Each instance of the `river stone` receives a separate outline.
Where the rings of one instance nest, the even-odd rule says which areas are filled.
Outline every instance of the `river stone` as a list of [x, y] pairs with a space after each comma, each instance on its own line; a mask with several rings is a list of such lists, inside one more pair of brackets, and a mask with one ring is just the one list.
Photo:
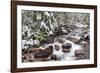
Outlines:
[[75, 57], [76, 55], [77, 59], [85, 59], [85, 51], [83, 50], [76, 50], [75, 53]]
[[72, 36], [68, 37], [69, 40], [75, 43], [79, 42], [81, 38], [82, 37], [76, 36]]
[[64, 43], [63, 45], [62, 43], [62, 48], [66, 49], [70, 49], [72, 46], [72, 44], [70, 43]]
[[60, 46], [58, 45], [53, 45], [55, 46], [55, 50], [58, 51], [60, 50]]
[[57, 56], [55, 55], [51, 55], [51, 60], [57, 60]]
[[67, 53], [65, 52], [70, 52], [71, 50], [69, 49], [73, 46], [72, 45], [71, 43], [65, 43], [63, 44], [62, 45], [62, 52]]
[[62, 34], [68, 34], [68, 31], [66, 30], [62, 30]]
[[80, 44], [86, 52], [87, 51], [89, 50], [89, 43], [84, 41], [83, 40]]
[[83, 41], [79, 43], [81, 44], [79, 45], [83, 45], [81, 46], [85, 47], [89, 45], [88, 42]]
[[65, 43], [66, 39], [67, 38], [63, 38], [59, 37], [54, 39], [56, 40], [53, 42]]
[[29, 50], [30, 55], [31, 53], [31, 58], [33, 56], [34, 57], [34, 61], [38, 61], [41, 60], [39, 61], [43, 60], [48, 59], [49, 56], [52, 55], [53, 51], [53, 46], [49, 45], [51, 46], [49, 46], [46, 48], [40, 49], [42, 48], [33, 48]]
[[68, 52], [67, 53], [71, 51], [72, 50], [64, 48], [63, 47], [62, 52], [64, 53]]
[[88, 42], [89, 42], [90, 38], [90, 36], [91, 35], [88, 34], [84, 35], [84, 40]]

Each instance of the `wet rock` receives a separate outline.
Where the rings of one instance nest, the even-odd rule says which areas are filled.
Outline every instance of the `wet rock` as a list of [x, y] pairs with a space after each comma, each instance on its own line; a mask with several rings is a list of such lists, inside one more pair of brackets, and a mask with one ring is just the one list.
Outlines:
[[26, 62], [26, 58], [23, 54], [22, 58], [22, 62]]
[[86, 36], [85, 34], [85, 39], [89, 40], [90, 38], [89, 34], [87, 34]]
[[57, 60], [57, 56], [55, 55], [51, 55], [51, 60]]
[[84, 41], [88, 42], [89, 44], [90, 36], [91, 35], [87, 34], [85, 35], [84, 36]]
[[68, 31], [66, 30], [62, 30], [62, 34], [68, 34]]
[[54, 42], [65, 43], [66, 39], [67, 38], [62, 38], [58, 37], [56, 38], [55, 38]]
[[72, 36], [68, 37], [69, 40], [75, 43], [79, 42], [81, 39], [81, 37], [77, 36]]
[[60, 50], [60, 46], [58, 45], [53, 45], [55, 46], [55, 50], [58, 51]]
[[28, 53], [28, 49], [22, 49], [22, 53], [23, 55]]
[[80, 24], [82, 23], [78, 23], [73, 25], [77, 26], [76, 27], [80, 28], [84, 28], [88, 27], [88, 25]]
[[61, 30], [62, 34], [68, 34], [68, 31], [64, 28], [66, 27], [62, 27]]
[[29, 62], [29, 54], [28, 53], [24, 53], [26, 54], [22, 55], [22, 62]]
[[90, 46], [88, 42], [84, 41], [82, 41], [81, 44], [82, 47], [85, 52], [84, 55], [85, 53], [85, 59], [89, 59], [90, 57]]
[[54, 37], [52, 36], [50, 37], [46, 38], [48, 39], [43, 40], [39, 43], [42, 43], [39, 45], [49, 44], [54, 42]]
[[89, 46], [88, 42], [83, 41], [81, 42], [80, 43], [80, 44], [86, 52], [87, 51], [89, 50]]
[[44, 48], [48, 47], [48, 45], [50, 44], [43, 44], [43, 45], [39, 47], [42, 48], [40, 47]]
[[62, 43], [62, 48], [70, 49], [72, 46], [72, 44], [70, 43], [64, 43], [63, 45]]
[[72, 45], [71, 43], [66, 43], [62, 44], [62, 52], [67, 53], [65, 52], [70, 52], [70, 47], [71, 49]]
[[41, 49], [43, 48], [33, 48], [29, 50], [29, 53], [32, 55], [30, 55], [33, 61], [42, 61], [48, 59], [48, 58], [53, 52], [53, 47], [51, 46], [49, 46], [46, 48]]
[[28, 56], [28, 61], [30, 62], [34, 62], [34, 54], [33, 53], [29, 53]]
[[80, 58], [81, 59], [85, 59], [85, 51], [83, 50], [77, 50], [75, 51], [75, 55], [79, 61]]
[[66, 49], [64, 48], [63, 47], [62, 52], [64, 53], [68, 52], [66, 53], [70, 52], [70, 49]]
[[85, 47], [89, 45], [88, 42], [83, 41], [79, 43], [81, 44], [79, 45], [83, 45], [81, 46]]

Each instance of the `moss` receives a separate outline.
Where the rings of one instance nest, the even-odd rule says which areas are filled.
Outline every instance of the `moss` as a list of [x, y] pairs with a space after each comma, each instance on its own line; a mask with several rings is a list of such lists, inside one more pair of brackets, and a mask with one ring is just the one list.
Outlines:
[[41, 32], [41, 31], [37, 33], [36, 38], [36, 39], [40, 41], [40, 42], [44, 40], [48, 37], [46, 33], [45, 32]]

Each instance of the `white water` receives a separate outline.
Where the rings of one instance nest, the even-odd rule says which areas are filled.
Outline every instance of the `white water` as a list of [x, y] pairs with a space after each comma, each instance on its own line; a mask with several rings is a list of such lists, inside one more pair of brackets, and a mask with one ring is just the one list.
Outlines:
[[[64, 60], [72, 60], [76, 59], [75, 55], [75, 51], [78, 50], [82, 50], [82, 47], [81, 46], [74, 43], [72, 41], [66, 40], [65, 44], [66, 43], [71, 43], [72, 45], [71, 51], [69, 52], [65, 52], [67, 53], [62, 52], [62, 47], [61, 46], [62, 44], [58, 42], [55, 42], [49, 45], [53, 45], [54, 50], [53, 48], [53, 54], [57, 56], [57, 58], [63, 61]], [[60, 46], [60, 50], [59, 51], [55, 50], [54, 44], [55, 45], [59, 45]]]

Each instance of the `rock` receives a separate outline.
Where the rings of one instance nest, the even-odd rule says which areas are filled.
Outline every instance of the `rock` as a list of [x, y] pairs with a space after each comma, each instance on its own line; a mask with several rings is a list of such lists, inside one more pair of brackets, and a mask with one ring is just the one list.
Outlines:
[[23, 55], [22, 58], [22, 62], [26, 62], [26, 59]]
[[81, 44], [79, 45], [83, 45], [81, 46], [85, 47], [89, 45], [88, 42], [83, 41], [79, 43]]
[[28, 53], [28, 49], [22, 49], [22, 53], [23, 55]]
[[48, 36], [52, 36], [54, 34], [53, 31], [50, 31], [48, 34]]
[[70, 47], [71, 49], [72, 45], [71, 43], [66, 43], [62, 44], [62, 52], [67, 53], [65, 52], [70, 52]]
[[64, 53], [68, 52], [66, 53], [70, 52], [70, 49], [66, 49], [64, 48], [63, 47], [62, 52]]
[[35, 46], [39, 46], [40, 44], [39, 40], [34, 40], [33, 42]]
[[85, 52], [84, 55], [85, 53], [85, 59], [89, 59], [90, 57], [90, 46], [88, 42], [84, 41], [83, 41], [80, 43]]
[[82, 23], [78, 23], [74, 25], [79, 28], [84, 28], [88, 27], [88, 25], [80, 24]]
[[27, 45], [27, 41], [26, 40], [22, 40], [22, 43], [21, 48], [24, 49], [28, 49], [29, 47], [29, 45]]
[[68, 32], [63, 26], [61, 29], [62, 34], [68, 34]]
[[27, 32], [28, 28], [27, 26], [23, 26], [22, 28], [22, 32]]
[[62, 30], [62, 34], [68, 34], [68, 31], [66, 30]]
[[85, 59], [85, 51], [83, 50], [76, 50], [75, 53], [75, 57], [76, 55], [77, 59]]
[[49, 44], [44, 44], [41, 46], [40, 47], [44, 48], [48, 47]]
[[64, 43], [63, 45], [62, 43], [62, 48], [70, 49], [72, 46], [72, 44], [70, 43]]
[[58, 51], [60, 50], [60, 46], [58, 45], [53, 45], [55, 46], [55, 50]]
[[89, 44], [90, 36], [91, 35], [87, 34], [85, 35], [84, 36], [84, 40], [88, 42]]
[[54, 41], [54, 36], [50, 36], [44, 40], [41, 41], [41, 43], [42, 45], [47, 44], [53, 43]]
[[46, 12], [44, 12], [44, 15], [48, 17], [50, 17], [50, 13]]
[[51, 55], [51, 60], [57, 60], [57, 56], [55, 55]]
[[23, 55], [22, 56], [22, 62], [29, 62], [30, 57], [28, 53], [27, 53]]
[[34, 43], [33, 39], [29, 39], [27, 42], [27, 45], [33, 46], [34, 44]]
[[54, 42], [65, 43], [66, 39], [67, 38], [62, 38], [58, 37], [54, 39]]
[[81, 39], [81, 37], [77, 36], [72, 36], [68, 37], [69, 40], [75, 43], [79, 42]]
[[88, 42], [83, 41], [81, 42], [80, 43], [80, 44], [86, 52], [87, 51], [89, 50], [89, 46]]
[[29, 52], [31, 55], [32, 58], [33, 56], [33, 61], [42, 61], [48, 59], [51, 54], [52, 56], [53, 50], [53, 46], [48, 46], [48, 47], [43, 49], [39, 48], [33, 48], [29, 50]]

